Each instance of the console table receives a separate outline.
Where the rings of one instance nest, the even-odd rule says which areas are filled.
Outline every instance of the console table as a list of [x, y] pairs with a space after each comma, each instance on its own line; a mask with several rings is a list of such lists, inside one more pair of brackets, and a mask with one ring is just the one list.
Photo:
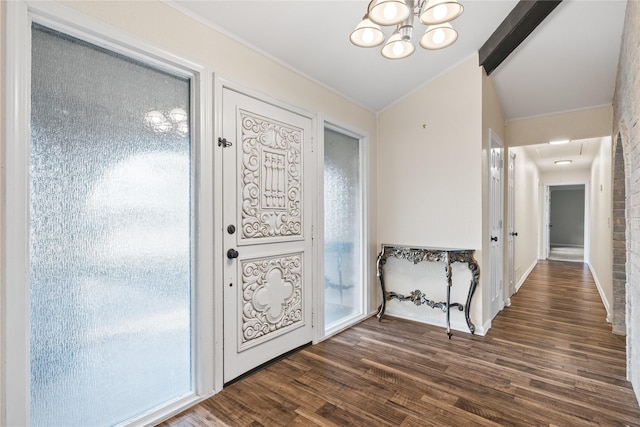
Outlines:
[[[451, 307], [457, 307], [459, 311], [464, 311], [467, 324], [471, 333], [475, 333], [475, 327], [470, 318], [470, 306], [479, 278], [479, 266], [473, 256], [475, 250], [463, 249], [454, 249], [419, 247], [411, 247], [387, 244], [382, 244], [380, 253], [377, 259], [377, 272], [382, 292], [382, 302], [378, 310], [377, 316], [380, 322], [386, 308], [386, 301], [396, 299], [403, 301], [410, 301], [417, 305], [426, 305], [432, 308], [440, 308], [446, 315], [447, 336], [451, 339], [452, 333], [450, 327], [450, 311]], [[386, 290], [384, 278], [384, 266], [388, 257], [408, 260], [416, 264], [420, 262], [445, 262], [446, 282], [446, 302], [437, 302], [427, 299], [426, 295], [420, 290], [413, 291], [407, 296]], [[451, 265], [456, 262], [467, 263], [472, 274], [466, 302], [464, 306], [460, 303], [451, 303], [450, 294], [452, 283], [452, 272]]]

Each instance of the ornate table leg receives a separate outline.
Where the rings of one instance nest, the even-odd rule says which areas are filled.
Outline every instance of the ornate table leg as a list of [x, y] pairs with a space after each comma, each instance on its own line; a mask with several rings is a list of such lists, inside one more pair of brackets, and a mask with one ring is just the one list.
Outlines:
[[475, 326], [470, 319], [470, 311], [472, 298], [475, 292], [476, 287], [479, 279], [479, 267], [477, 263], [472, 254], [469, 254], [468, 266], [472, 273], [472, 277], [469, 289], [468, 295], [465, 306], [465, 316], [467, 324], [471, 333], [474, 334], [475, 330]]
[[452, 335], [450, 324], [450, 297], [452, 282], [452, 275], [451, 262], [449, 254], [447, 252], [445, 261], [446, 263], [446, 273], [447, 281], [446, 304], [446, 325], [448, 338], [451, 339]]
[[386, 307], [386, 292], [383, 275], [383, 267], [387, 260], [383, 258], [384, 254], [384, 246], [377, 258], [377, 275], [380, 283], [382, 295], [382, 301], [378, 309], [377, 317], [380, 322], [383, 314], [384, 314]]

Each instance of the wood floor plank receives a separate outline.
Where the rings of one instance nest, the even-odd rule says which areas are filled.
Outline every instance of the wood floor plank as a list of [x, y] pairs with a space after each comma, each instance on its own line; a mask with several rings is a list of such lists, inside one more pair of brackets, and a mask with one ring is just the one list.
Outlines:
[[511, 302], [492, 322], [492, 327], [484, 337], [456, 331], [450, 341], [442, 328], [386, 316], [379, 322], [371, 318], [317, 345], [305, 348], [231, 385], [212, 397], [161, 424], [166, 427], [221, 426], [416, 426], [640, 426], [640, 408], [626, 375], [625, 337], [612, 335], [598, 291], [586, 265], [580, 263], [540, 261]]

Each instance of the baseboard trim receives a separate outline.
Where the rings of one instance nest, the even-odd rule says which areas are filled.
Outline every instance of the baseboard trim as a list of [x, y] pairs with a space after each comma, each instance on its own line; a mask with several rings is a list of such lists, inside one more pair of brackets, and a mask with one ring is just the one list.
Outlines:
[[605, 295], [598, 277], [590, 261], [587, 264], [591, 273], [602, 301], [607, 313], [606, 320], [608, 323], [612, 323], [612, 318], [610, 310], [610, 304]]
[[532, 263], [522, 276], [521, 278], [516, 285], [515, 292], [517, 293], [530, 274], [537, 264], [538, 263], [538, 259], [534, 259], [533, 263]]

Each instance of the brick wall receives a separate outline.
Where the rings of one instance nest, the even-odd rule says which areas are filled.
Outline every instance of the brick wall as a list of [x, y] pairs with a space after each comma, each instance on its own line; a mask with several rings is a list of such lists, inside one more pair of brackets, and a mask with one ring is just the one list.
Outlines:
[[[625, 273], [626, 278], [625, 295], [628, 373], [637, 397], [640, 401], [640, 74], [640, 2], [628, 1], [614, 99], [614, 113], [613, 132], [614, 140], [613, 149], [614, 207], [616, 202], [616, 192], [625, 193], [624, 208], [625, 212], [624, 231], [626, 239], [625, 250], [626, 254]], [[624, 169], [624, 191], [616, 188], [616, 171], [623, 168], [614, 154], [622, 150]], [[616, 289], [614, 281], [614, 301], [619, 297], [622, 303], [622, 295], [615, 296], [622, 289]], [[614, 257], [621, 254], [614, 251]]]
[[612, 214], [613, 224], [613, 262], [612, 266], [613, 284], [612, 331], [617, 334], [626, 334], [626, 225], [626, 184], [625, 186], [626, 174], [622, 142], [622, 138], [619, 134], [614, 142], [614, 147], [612, 167], [613, 197], [613, 210]]

